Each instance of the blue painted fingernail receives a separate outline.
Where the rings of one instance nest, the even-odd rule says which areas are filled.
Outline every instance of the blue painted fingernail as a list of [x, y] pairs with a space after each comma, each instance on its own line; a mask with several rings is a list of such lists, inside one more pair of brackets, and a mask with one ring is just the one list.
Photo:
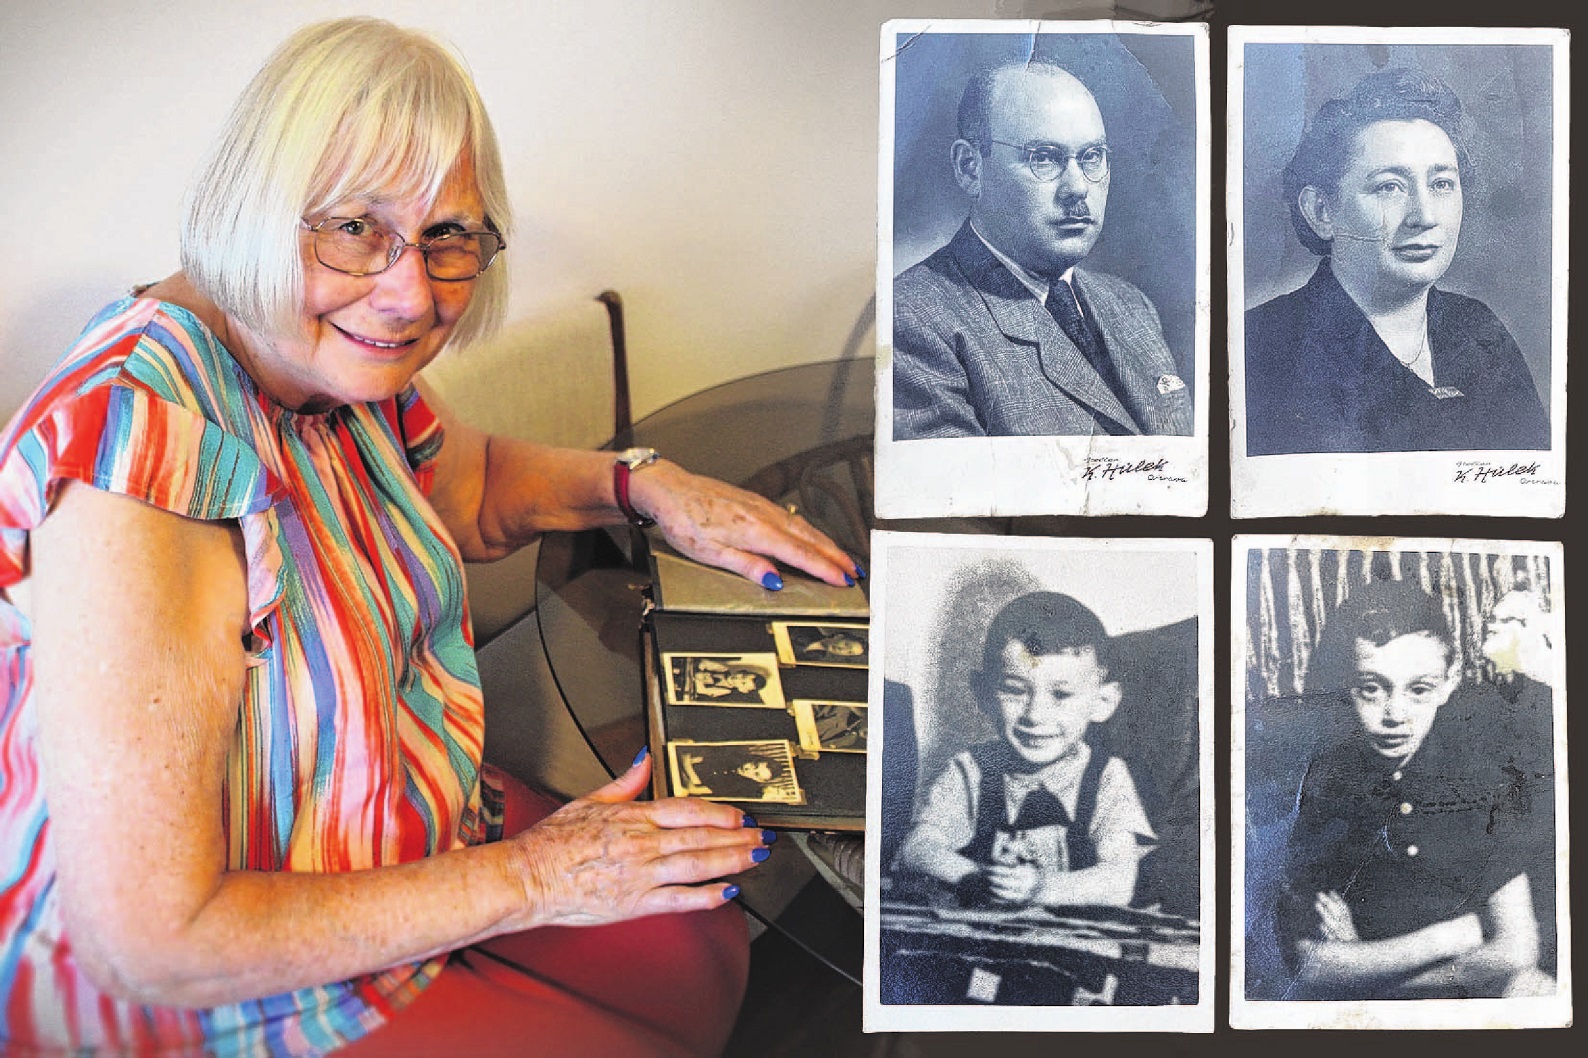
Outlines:
[[844, 580], [847, 586], [854, 586], [856, 582], [854, 578], [848, 574], [844, 574]]
[[762, 586], [768, 590], [777, 591], [782, 589], [784, 585], [782, 580], [778, 573], [774, 571], [770, 571], [765, 574], [761, 580]]
[[754, 818], [746, 812], [743, 816], [743, 822], [742, 824], [744, 828], [754, 828], [758, 825]]
[[631, 764], [631, 769], [638, 767], [645, 761], [649, 753], [649, 746], [644, 746], [636, 756]]
[[751, 853], [751, 858], [753, 862], [758, 863], [764, 862], [771, 854], [769, 849], [765, 847], [753, 849]]
[[865, 579], [868, 575], [865, 569], [857, 562], [854, 569], [855, 576], [859, 579]]
[[734, 884], [729, 884], [723, 891], [722, 896], [725, 901], [736, 899], [741, 891], [739, 886]]
[[763, 829], [760, 836], [763, 845], [770, 845], [776, 841], [778, 837], [777, 832], [767, 829]]

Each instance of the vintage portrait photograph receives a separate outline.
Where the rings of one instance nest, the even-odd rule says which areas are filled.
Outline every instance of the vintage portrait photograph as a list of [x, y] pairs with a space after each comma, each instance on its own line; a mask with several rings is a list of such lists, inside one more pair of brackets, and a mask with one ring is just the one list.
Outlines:
[[1548, 516], [1563, 512], [1567, 108], [1565, 30], [1231, 29], [1229, 209], [1238, 236], [1229, 256], [1233, 490], [1236, 514], [1377, 513], [1482, 513]]
[[872, 666], [870, 701], [883, 712], [869, 755], [864, 1017], [868, 1030], [1029, 1031], [1092, 1030], [1213, 1031], [1213, 912], [1211, 546], [1209, 541], [978, 537], [879, 531], [873, 538], [873, 635], [880, 662]]
[[794, 699], [791, 704], [796, 723], [801, 750], [810, 753], [865, 753], [867, 749], [868, 716], [867, 703], [800, 699]]
[[662, 655], [668, 704], [739, 707], [786, 708], [779, 676], [777, 656], [771, 653], [683, 653], [669, 652]]
[[792, 744], [785, 740], [733, 741], [704, 743], [676, 740], [667, 743], [668, 760], [674, 796], [727, 801], [759, 802], [798, 805], [806, 802], [794, 768]]
[[869, 625], [861, 623], [823, 623], [772, 622], [772, 627], [779, 662], [785, 666], [810, 665], [865, 669], [869, 664]]
[[1448, 1028], [1568, 1025], [1571, 987], [1565, 858], [1566, 808], [1563, 578], [1559, 543], [1237, 536], [1234, 542], [1236, 637], [1232, 769], [1234, 853], [1231, 1022], [1238, 1028], [1315, 1027]]
[[[1199, 513], [1205, 508], [1205, 409], [1206, 372], [1207, 36], [1205, 25], [1086, 23], [895, 21], [883, 26], [879, 209], [877, 507], [884, 518], [952, 514]], [[1137, 466], [1137, 471], [1098, 475], [1098, 468]]]

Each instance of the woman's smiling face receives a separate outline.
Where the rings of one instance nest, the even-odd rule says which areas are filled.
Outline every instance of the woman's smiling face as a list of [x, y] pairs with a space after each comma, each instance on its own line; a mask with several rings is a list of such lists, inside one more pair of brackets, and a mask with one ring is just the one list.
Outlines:
[[1333, 269], [1348, 289], [1387, 292], [1424, 290], [1444, 275], [1454, 255], [1463, 217], [1463, 196], [1456, 150], [1445, 131], [1427, 119], [1378, 121], [1364, 128], [1355, 138], [1355, 149], [1335, 193], [1326, 197], [1328, 231], [1318, 233], [1332, 239], [1331, 256]]
[[[427, 274], [423, 253], [406, 247], [392, 267], [375, 275], [353, 276], [326, 267], [315, 257], [313, 233], [306, 228], [300, 234], [304, 279], [303, 307], [298, 334], [270, 339], [249, 337], [240, 356], [257, 383], [283, 406], [320, 412], [342, 404], [385, 400], [399, 392], [439, 353], [473, 296], [475, 281], [436, 281]], [[310, 226], [328, 217], [367, 218], [402, 235], [409, 243], [449, 230], [479, 231], [485, 227], [484, 209], [469, 151], [464, 151], [432, 202], [375, 195], [337, 203], [319, 215], [304, 218]]]

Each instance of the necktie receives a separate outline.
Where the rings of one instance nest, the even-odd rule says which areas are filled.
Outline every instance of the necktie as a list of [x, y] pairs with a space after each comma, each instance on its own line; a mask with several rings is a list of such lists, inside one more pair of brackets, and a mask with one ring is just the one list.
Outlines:
[[1046, 307], [1060, 327], [1116, 396], [1122, 392], [1118, 379], [1100, 337], [1082, 317], [1075, 294], [1069, 283], [1062, 279], [1056, 279], [1051, 282]]

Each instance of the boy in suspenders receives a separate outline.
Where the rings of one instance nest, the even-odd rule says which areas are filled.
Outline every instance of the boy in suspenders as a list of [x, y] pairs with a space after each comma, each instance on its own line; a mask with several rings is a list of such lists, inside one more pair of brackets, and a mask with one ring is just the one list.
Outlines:
[[1095, 750], [1085, 738], [1090, 725], [1108, 720], [1120, 703], [1121, 686], [1110, 674], [1109, 638], [1097, 616], [1073, 598], [1053, 592], [1033, 592], [1013, 600], [994, 619], [985, 638], [983, 667], [973, 680], [977, 699], [999, 727], [1000, 739], [972, 746], [956, 755], [929, 787], [912, 828], [901, 845], [895, 870], [930, 889], [951, 892], [961, 906], [1011, 908], [1076, 905], [1127, 905], [1133, 897], [1139, 863], [1156, 839], [1125, 762]]

